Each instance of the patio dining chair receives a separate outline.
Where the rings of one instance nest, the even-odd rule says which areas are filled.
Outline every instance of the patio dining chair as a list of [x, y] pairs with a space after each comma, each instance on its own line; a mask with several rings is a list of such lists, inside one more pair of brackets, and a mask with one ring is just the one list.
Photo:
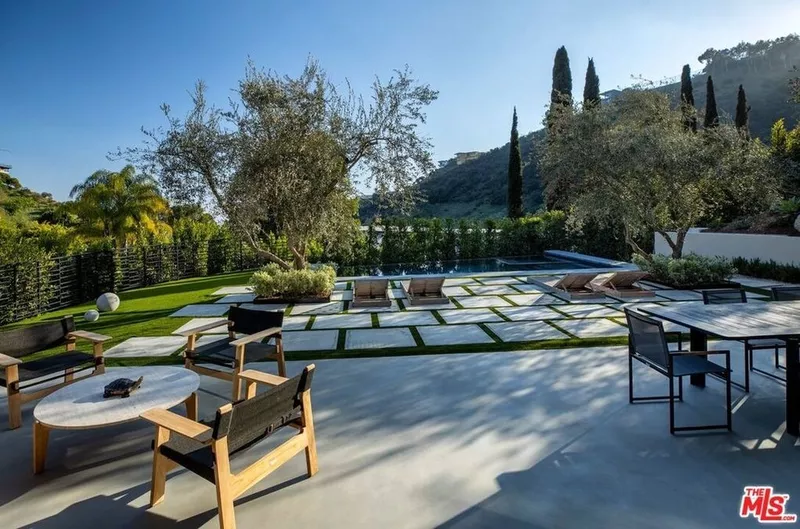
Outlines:
[[[637, 312], [626, 309], [626, 317], [629, 329], [629, 348], [628, 361], [629, 383], [629, 403], [642, 402], [669, 401], [669, 413], [670, 433], [689, 431], [726, 429], [731, 432], [732, 425], [730, 351], [669, 351], [662, 323]], [[675, 408], [674, 379], [678, 378], [678, 400], [683, 402], [683, 377], [698, 374], [719, 375], [726, 383], [726, 424], [720, 424], [685, 426], [675, 427]], [[665, 396], [634, 396], [633, 360], [636, 360], [668, 378], [669, 382], [669, 393]], [[704, 356], [714, 354], [725, 355], [725, 367], [707, 360]]]
[[[197, 422], [167, 410], [155, 409], [146, 412], [140, 416], [156, 425], [153, 460], [150, 506], [155, 506], [164, 499], [167, 473], [178, 464], [215, 485], [218, 505], [219, 525], [221, 529], [235, 529], [234, 500], [261, 481], [293, 457], [304, 451], [308, 476], [312, 477], [318, 470], [315, 436], [311, 403], [311, 384], [315, 367], [311, 363], [296, 377], [289, 379], [253, 370], [242, 371], [238, 376], [247, 383], [246, 399], [225, 405], [217, 409], [214, 420]], [[288, 425], [298, 432], [262, 457], [237, 473], [231, 471], [231, 460]], [[257, 395], [256, 388], [259, 383], [272, 386], [268, 391]]]
[[[256, 310], [233, 306], [229, 310], [227, 323], [223, 320], [202, 325], [177, 333], [188, 338], [184, 356], [184, 366], [199, 374], [232, 381], [232, 400], [237, 401], [241, 395], [241, 383], [238, 376], [247, 363], [268, 360], [276, 360], [279, 376], [286, 376], [286, 370], [282, 339], [283, 312]], [[197, 346], [197, 336], [201, 333], [221, 326], [227, 325], [229, 339], [219, 339]], [[202, 366], [199, 364], [209, 364], [230, 369], [230, 372]], [[275, 344], [262, 342], [268, 339], [273, 339]], [[245, 335], [237, 338], [237, 334]]]
[[[779, 364], [780, 349], [786, 347], [785, 341], [775, 338], [766, 338], [762, 339], [751, 339], [743, 340], [745, 357], [744, 380], [744, 385], [734, 381], [733, 384], [746, 392], [750, 392], [750, 381], [749, 372], [753, 371], [768, 377], [781, 381], [786, 381], [782, 377], [755, 367], [753, 351], [764, 350], [774, 350], [774, 360], [776, 368], [785, 368]], [[747, 292], [743, 288], [736, 289], [725, 289], [706, 290], [702, 292], [704, 304], [725, 304], [748, 303]]]
[[[10, 429], [16, 429], [22, 425], [21, 404], [39, 399], [73, 382], [75, 374], [88, 369], [92, 370], [91, 376], [104, 373], [103, 343], [112, 338], [96, 333], [76, 330], [73, 316], [67, 316], [60, 320], [42, 323], [0, 333], [0, 386], [6, 387]], [[41, 358], [25, 359], [31, 354], [64, 345], [65, 352]], [[92, 343], [92, 352], [85, 352], [74, 349], [78, 338]], [[35, 391], [22, 391], [42, 385], [46, 386]], [[59, 379], [63, 382], [53, 385], [48, 383]]]

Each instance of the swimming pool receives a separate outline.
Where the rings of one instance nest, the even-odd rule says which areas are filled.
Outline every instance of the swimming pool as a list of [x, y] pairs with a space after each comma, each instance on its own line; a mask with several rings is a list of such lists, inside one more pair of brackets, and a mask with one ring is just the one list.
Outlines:
[[577, 261], [544, 256], [533, 257], [493, 258], [448, 261], [444, 261], [428, 264], [394, 264], [374, 266], [363, 266], [341, 267], [338, 271], [339, 276], [386, 276], [409, 275], [444, 274], [462, 274], [511, 271], [537, 271], [596, 268], [597, 266]]

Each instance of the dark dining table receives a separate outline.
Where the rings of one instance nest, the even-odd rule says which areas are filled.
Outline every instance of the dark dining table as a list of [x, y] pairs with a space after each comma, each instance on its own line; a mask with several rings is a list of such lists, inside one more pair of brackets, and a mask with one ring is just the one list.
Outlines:
[[[648, 306], [637, 309], [651, 316], [683, 326], [690, 329], [690, 350], [695, 351], [708, 351], [708, 337], [714, 337], [729, 340], [740, 340], [766, 338], [779, 338], [786, 341], [786, 432], [794, 436], [800, 436], [800, 301], [789, 301], [785, 302], [762, 302], [716, 305], [706, 305], [694, 302], [680, 302], [661, 307]], [[705, 375], [693, 375], [690, 380], [694, 386], [705, 387]]]

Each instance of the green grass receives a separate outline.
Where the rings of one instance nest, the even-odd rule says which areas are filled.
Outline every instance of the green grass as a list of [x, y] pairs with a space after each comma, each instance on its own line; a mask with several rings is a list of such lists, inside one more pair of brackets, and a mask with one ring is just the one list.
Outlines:
[[[112, 313], [102, 313], [99, 320], [91, 323], [84, 320], [83, 315], [87, 310], [95, 308], [94, 301], [48, 313], [3, 327], [4, 330], [39, 322], [59, 319], [67, 315], [74, 315], [77, 328], [111, 336], [113, 339], [104, 344], [105, 350], [129, 338], [139, 336], [166, 336], [193, 318], [169, 317], [169, 315], [189, 304], [209, 303], [221, 297], [211, 294], [223, 286], [237, 286], [246, 284], [253, 272], [242, 272], [232, 274], [187, 279], [124, 292], [120, 294], [121, 303], [119, 309]], [[30, 358], [45, 356], [64, 349], [57, 348], [40, 352]], [[86, 343], [78, 341], [78, 349]]]

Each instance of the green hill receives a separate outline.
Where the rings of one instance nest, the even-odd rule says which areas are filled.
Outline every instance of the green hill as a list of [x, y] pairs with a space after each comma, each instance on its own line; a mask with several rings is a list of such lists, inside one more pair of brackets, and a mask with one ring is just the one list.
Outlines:
[[[704, 65], [704, 70], [693, 78], [694, 94], [701, 124], [706, 95], [706, 78], [710, 73], [714, 80], [717, 104], [722, 120], [731, 119], [735, 112], [738, 85], [744, 85], [750, 107], [750, 128], [752, 135], [768, 141], [771, 126], [777, 119], [787, 118], [787, 126], [794, 123], [800, 110], [800, 106], [789, 102], [789, 79], [797, 74], [790, 71], [792, 66], [800, 64], [800, 39], [796, 34], [769, 41], [760, 41], [754, 44], [743, 43], [726, 50], [709, 49], [698, 58]], [[417, 214], [421, 216], [454, 216], [458, 217], [505, 216], [506, 205], [508, 153], [509, 143], [480, 155], [477, 159], [458, 164], [453, 159], [419, 183], [428, 203], [419, 206]], [[535, 165], [531, 163], [534, 138], [541, 139], [545, 131], [541, 130], [520, 137], [523, 159], [527, 164], [523, 172], [525, 211], [533, 211], [541, 205], [541, 188]], [[671, 83], [654, 89], [668, 93], [677, 101], [681, 83]], [[362, 210], [362, 218], [369, 217], [368, 211]], [[611, 96], [620, 92], [612, 90]], [[579, 72], [572, 72], [577, 79]]]

